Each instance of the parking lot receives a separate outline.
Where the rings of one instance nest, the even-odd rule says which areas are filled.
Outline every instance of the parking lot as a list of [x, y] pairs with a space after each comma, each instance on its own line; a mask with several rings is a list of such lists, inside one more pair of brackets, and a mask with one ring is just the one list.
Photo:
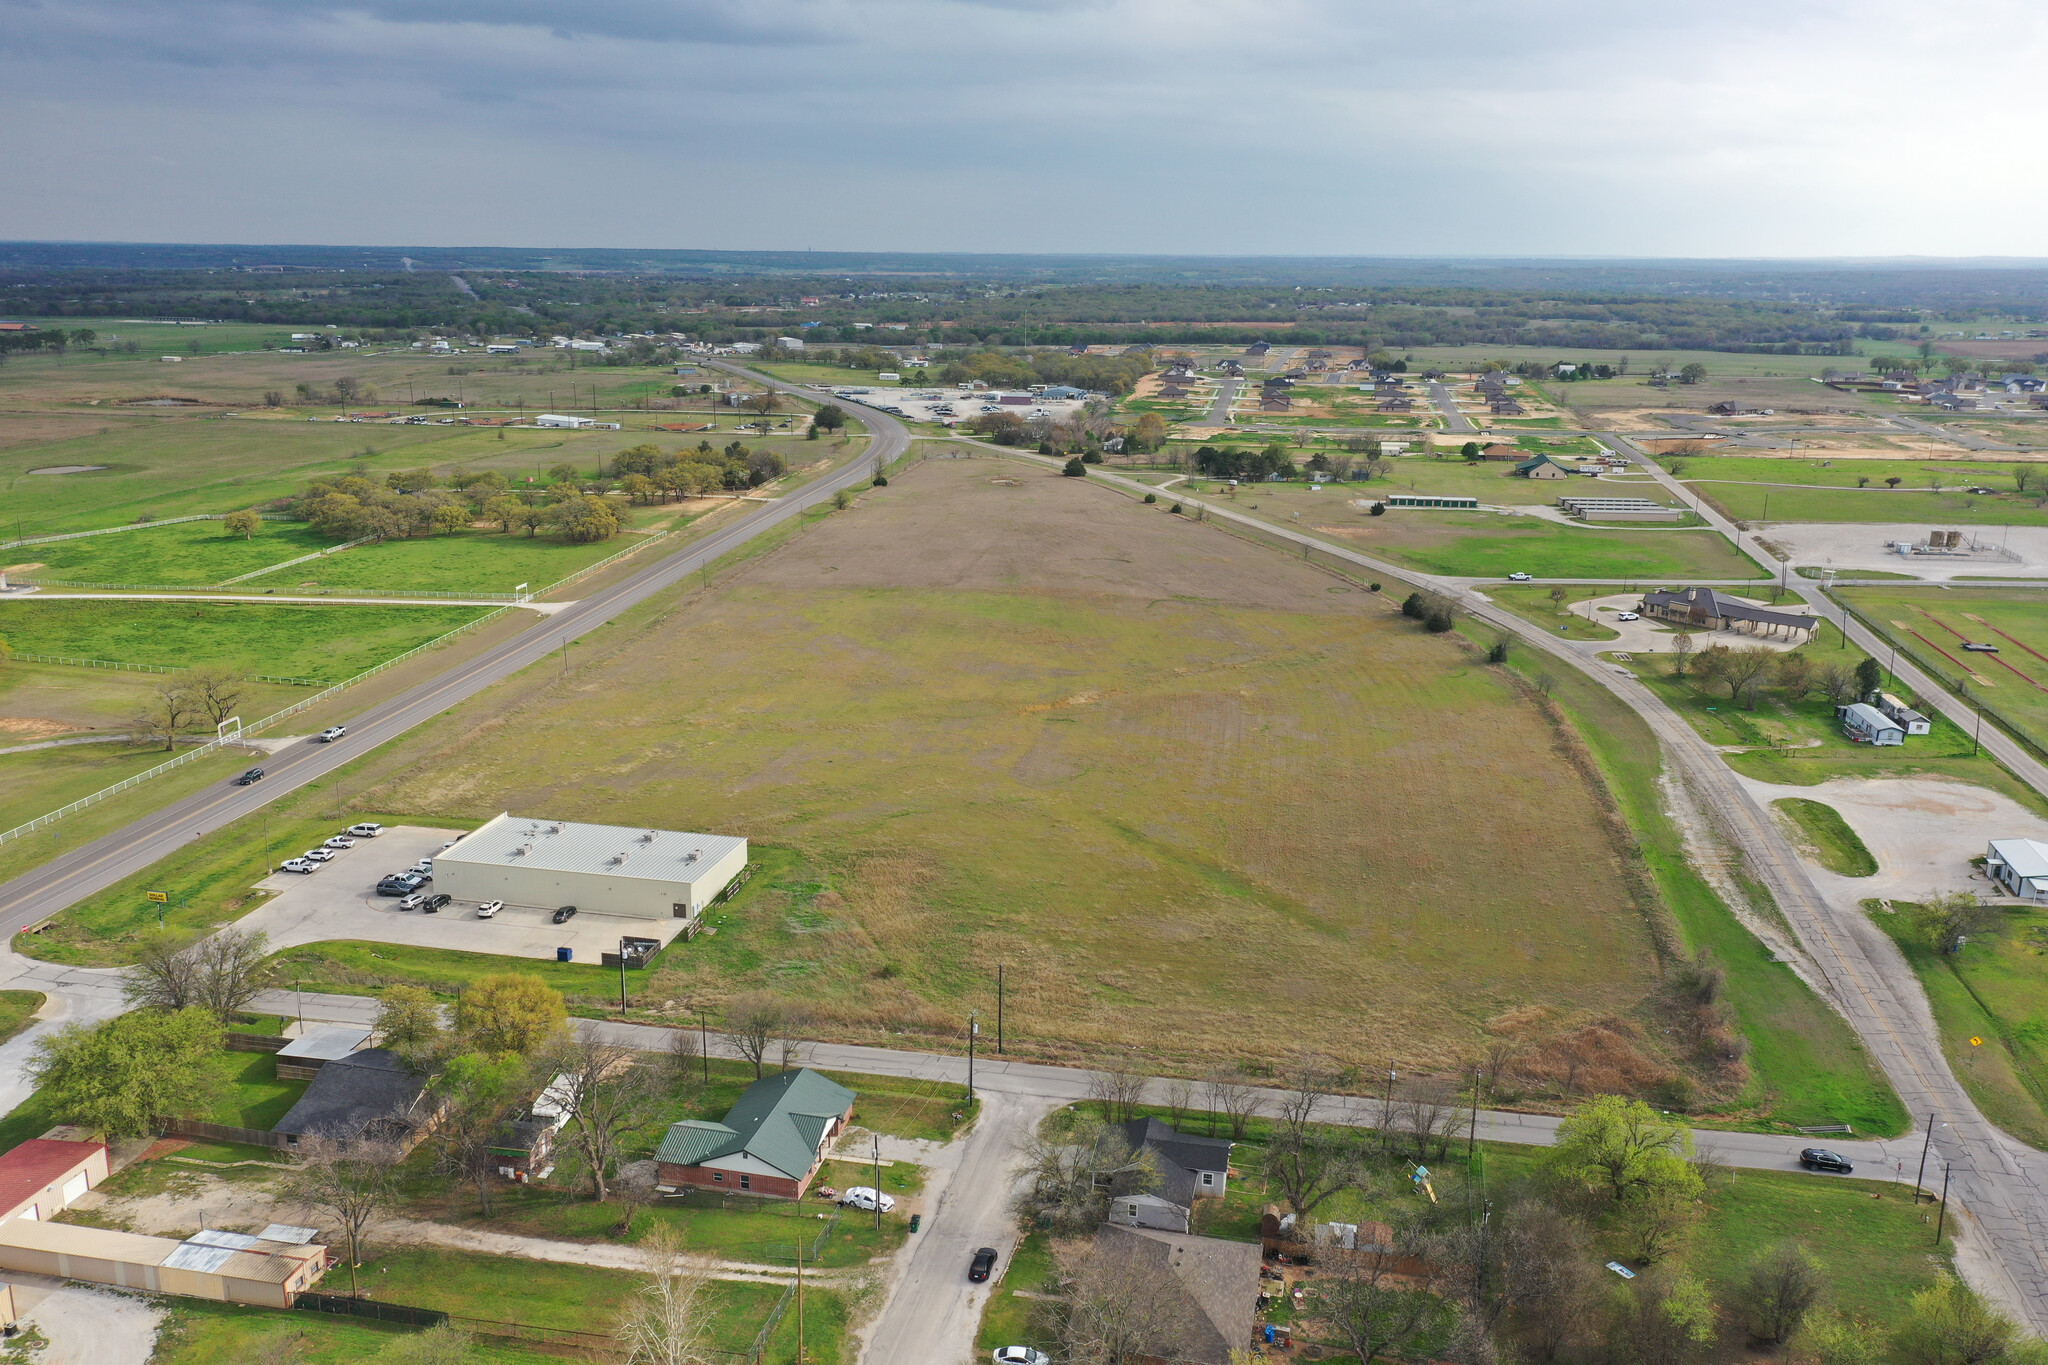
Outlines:
[[915, 421], [932, 422], [950, 426], [992, 412], [1009, 412], [1024, 420], [1042, 416], [1061, 421], [1070, 419], [1083, 407], [1083, 399], [1044, 399], [1032, 394], [1028, 403], [1001, 403], [1002, 396], [1019, 397], [1014, 391], [971, 391], [924, 388], [915, 389], [884, 386], [833, 389], [835, 397], [894, 413]]
[[256, 883], [274, 896], [237, 923], [240, 928], [265, 932], [273, 949], [314, 942], [344, 940], [443, 948], [553, 961], [560, 947], [570, 947], [575, 962], [598, 965], [604, 952], [615, 952], [622, 936], [653, 938], [666, 946], [683, 928], [682, 920], [611, 916], [585, 910], [559, 927], [550, 922], [554, 907], [508, 906], [491, 920], [477, 919], [475, 903], [454, 902], [434, 914], [399, 910], [399, 898], [379, 896], [375, 888], [380, 877], [411, 867], [419, 859], [432, 857], [463, 831], [397, 825], [342, 851], [312, 875], [278, 872]]

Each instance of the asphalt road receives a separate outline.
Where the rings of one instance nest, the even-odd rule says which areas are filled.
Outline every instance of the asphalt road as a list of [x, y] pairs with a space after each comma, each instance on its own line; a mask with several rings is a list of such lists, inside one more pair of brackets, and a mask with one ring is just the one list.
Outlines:
[[1236, 394], [1245, 381], [1235, 378], [1220, 379], [1217, 395], [1204, 420], [1209, 426], [1226, 426], [1232, 423], [1232, 407]]
[[[234, 821], [262, 810], [279, 796], [340, 767], [529, 666], [766, 531], [870, 477], [874, 456], [892, 460], [907, 449], [911, 433], [888, 415], [868, 410], [860, 414], [872, 437], [866, 452], [843, 467], [696, 543], [673, 552], [630, 577], [568, 605], [518, 635], [347, 720], [349, 737], [335, 744], [304, 743], [259, 759], [267, 776], [246, 789], [222, 781], [0, 885], [0, 941], [154, 863], [173, 850]], [[792, 385], [775, 384], [785, 392], [803, 393]]]
[[1441, 413], [1446, 417], [1446, 431], [1455, 434], [1470, 434], [1477, 431], [1477, 427], [1459, 411], [1454, 394], [1449, 386], [1441, 381], [1429, 381], [1429, 387], [1432, 398]]

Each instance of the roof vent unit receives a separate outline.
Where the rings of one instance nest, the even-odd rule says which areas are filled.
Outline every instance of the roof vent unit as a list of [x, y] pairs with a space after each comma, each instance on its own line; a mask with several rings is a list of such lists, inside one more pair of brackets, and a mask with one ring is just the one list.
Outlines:
[[557, 834], [561, 833], [564, 827], [560, 822], [549, 825], [548, 834]]
[[694, 863], [700, 856], [700, 850], [693, 850], [687, 854], [683, 860], [686, 863]]
[[627, 859], [627, 854], [624, 852], [620, 852], [613, 855], [609, 860], [609, 865], [617, 866], [623, 864]]
[[650, 844], [656, 841], [657, 836], [654, 831], [649, 831], [642, 834], [638, 841], [643, 844]]
[[522, 844], [513, 850], [513, 856], [524, 856], [530, 853], [532, 848], [532, 844]]

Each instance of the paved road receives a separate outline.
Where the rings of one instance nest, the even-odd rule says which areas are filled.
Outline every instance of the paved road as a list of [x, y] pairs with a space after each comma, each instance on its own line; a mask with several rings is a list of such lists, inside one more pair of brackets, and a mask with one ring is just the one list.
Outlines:
[[1238, 378], [1226, 378], [1219, 381], [1218, 393], [1204, 420], [1205, 424], [1212, 426], [1227, 426], [1233, 423], [1232, 406], [1236, 395], [1245, 381]]
[[1446, 417], [1448, 434], [1469, 434], [1477, 431], [1477, 427], [1460, 412], [1454, 395], [1450, 387], [1442, 381], [1428, 381], [1432, 399], [1441, 413]]
[[[670, 588], [738, 546], [870, 476], [875, 455], [892, 460], [908, 447], [908, 429], [883, 413], [867, 411], [862, 418], [873, 436], [865, 453], [842, 468], [694, 544], [675, 551], [628, 578], [581, 599], [525, 631], [349, 719], [349, 739], [336, 744], [302, 744], [265, 760], [266, 779], [247, 788], [218, 783], [0, 885], [0, 941], [147, 866], [207, 833], [262, 809], [281, 795], [330, 772], [531, 665], [657, 593]], [[801, 390], [777, 382], [775, 386], [793, 394]]]

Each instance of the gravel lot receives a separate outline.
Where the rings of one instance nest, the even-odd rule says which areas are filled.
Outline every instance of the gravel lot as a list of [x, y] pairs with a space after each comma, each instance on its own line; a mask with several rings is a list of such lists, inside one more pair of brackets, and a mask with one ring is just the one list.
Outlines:
[[1958, 576], [1985, 577], [2037, 577], [2048, 575], [2048, 528], [1983, 526], [1957, 528], [1992, 545], [2002, 544], [2020, 557], [2017, 563], [1994, 556], [1948, 558], [1931, 556], [1902, 557], [1884, 548], [1886, 540], [1916, 542], [1925, 539], [1933, 524], [1772, 523], [1760, 533], [1789, 552], [1794, 565], [1832, 567], [1844, 572], [1859, 569], [1905, 573], [1930, 581], [1944, 581]]

